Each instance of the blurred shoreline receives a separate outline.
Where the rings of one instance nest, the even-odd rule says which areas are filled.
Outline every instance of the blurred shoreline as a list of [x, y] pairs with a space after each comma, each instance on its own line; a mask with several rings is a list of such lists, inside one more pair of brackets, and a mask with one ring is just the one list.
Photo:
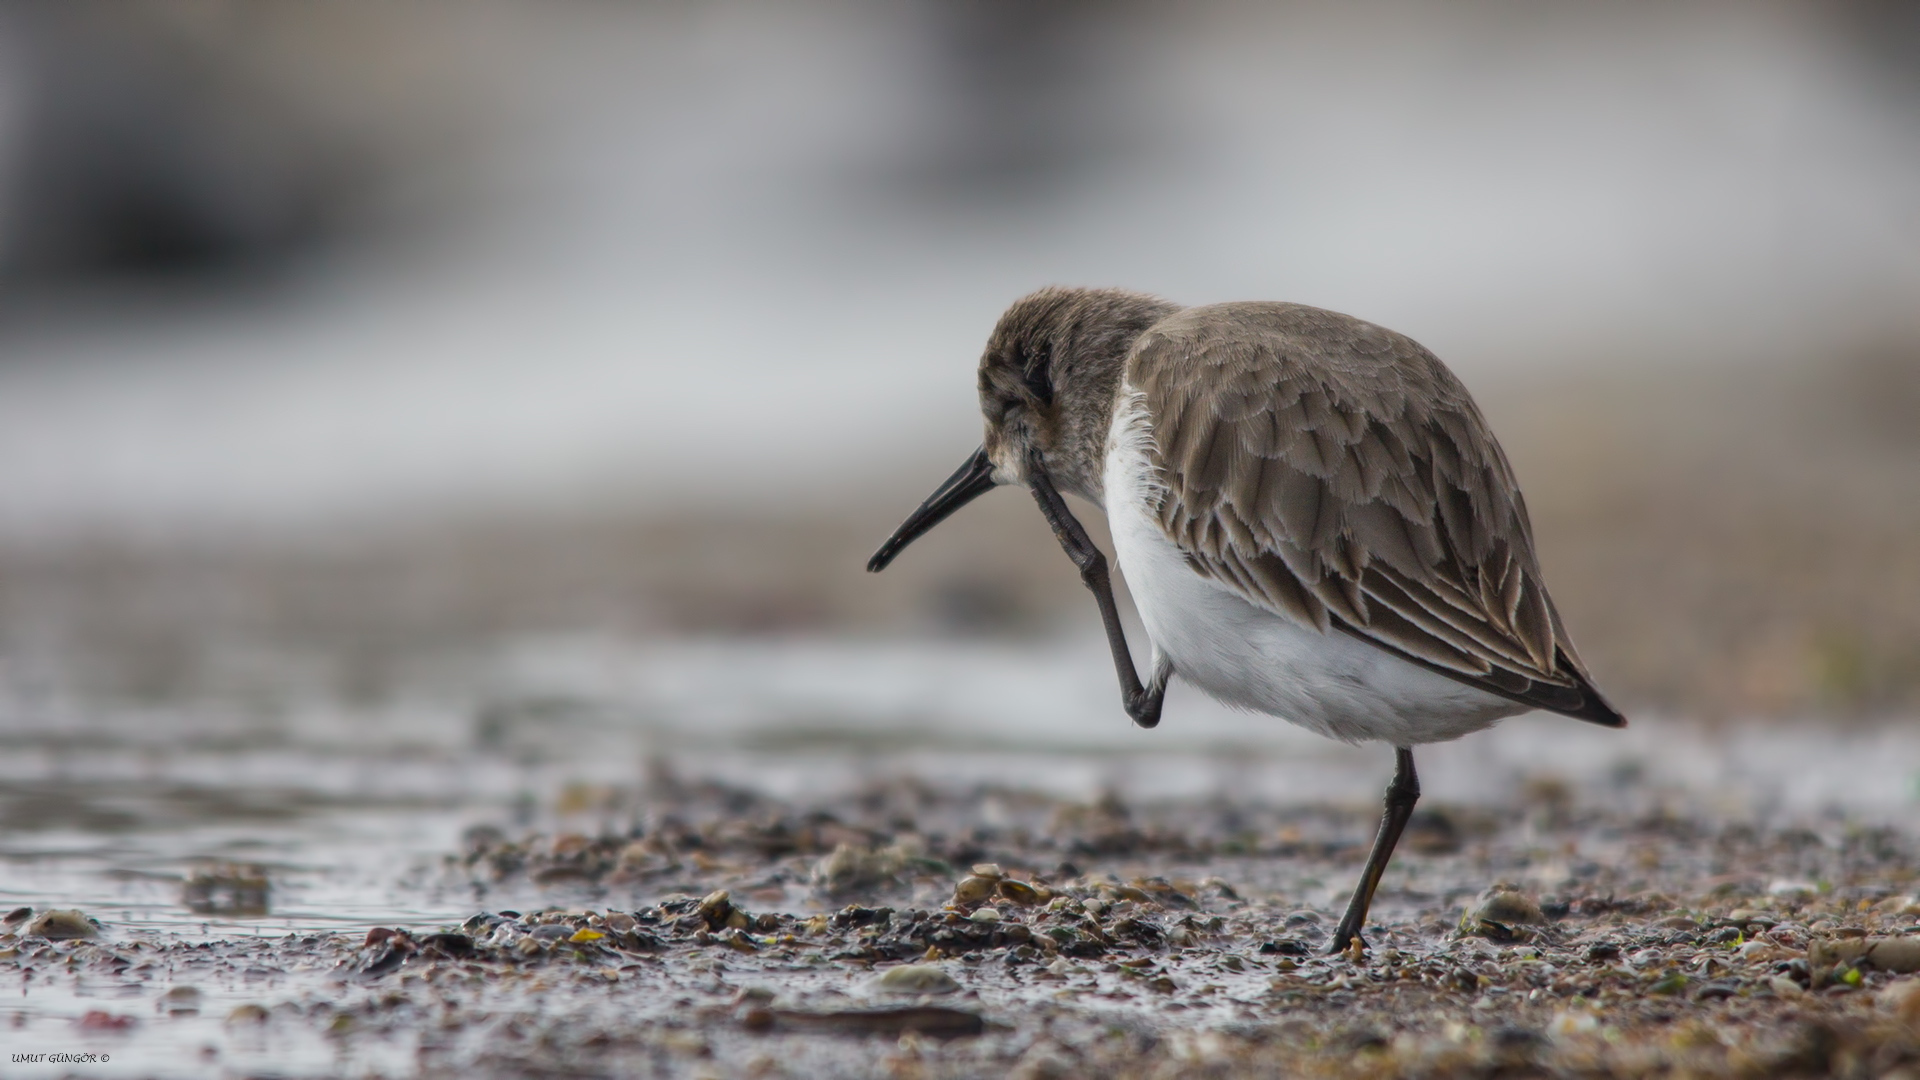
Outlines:
[[[1089, 632], [1092, 608], [1039, 518], [1018, 491], [997, 492], [943, 526], [888, 575], [864, 574], [863, 558], [946, 469], [902, 472], [857, 500], [834, 488], [806, 506], [605, 505], [595, 512], [537, 509], [318, 531], [262, 529], [133, 540], [115, 532], [0, 540], [0, 642], [14, 665], [61, 664], [98, 689], [136, 697], [193, 691], [235, 650], [318, 655], [364, 695], [418, 657], [473, 654], [534, 638], [585, 634], [640, 641], [705, 636], [1049, 640]], [[1870, 364], [1863, 369], [1620, 371], [1479, 380], [1480, 397], [1527, 491], [1548, 581], [1589, 663], [1624, 707], [1717, 720], [1785, 718], [1908, 722], [1920, 706], [1920, 438], [1920, 422], [1864, 421], [1857, 397], [1874, 394], [1882, 410], [1902, 407]], [[1082, 514], [1104, 543], [1097, 510]]]

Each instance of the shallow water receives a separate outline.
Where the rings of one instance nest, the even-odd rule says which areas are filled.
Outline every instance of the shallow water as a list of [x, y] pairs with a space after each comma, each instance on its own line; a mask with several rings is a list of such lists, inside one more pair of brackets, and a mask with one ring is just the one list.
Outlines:
[[[477, 897], [437, 884], [431, 871], [470, 825], [545, 822], [601, 789], [642, 784], [655, 761], [788, 798], [832, 794], [878, 778], [915, 776], [949, 786], [988, 784], [1088, 800], [1109, 789], [1137, 802], [1222, 798], [1245, 803], [1369, 805], [1391, 765], [1384, 748], [1334, 745], [1272, 719], [1232, 713], [1177, 687], [1159, 730], [1135, 730], [1118, 709], [1100, 643], [798, 640], [652, 642], [563, 638], [526, 642], [472, 662], [424, 670], [386, 701], [253, 705], [208, 686], [202, 699], [159, 704], [99, 701], [15, 685], [0, 709], [0, 905], [79, 906], [124, 927], [203, 939], [456, 920], [474, 911]], [[1564, 782], [1577, 802], [1667, 801], [1714, 817], [1920, 823], [1920, 733], [1910, 727], [1732, 726], [1713, 728], [1650, 715], [1618, 733], [1538, 714], [1418, 755], [1430, 803], [1497, 805], [1542, 776]], [[210, 862], [258, 863], [273, 880], [270, 914], [256, 918], [206, 917], [181, 905], [181, 879]], [[577, 828], [600, 824], [583, 808], [570, 817]]]

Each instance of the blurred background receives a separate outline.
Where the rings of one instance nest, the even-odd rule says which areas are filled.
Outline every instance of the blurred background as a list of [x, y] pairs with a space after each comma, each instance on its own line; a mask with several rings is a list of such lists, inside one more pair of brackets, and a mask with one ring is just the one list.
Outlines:
[[[1484, 405], [1528, 493], [1548, 580], [1597, 677], [1650, 740], [1800, 721], [1865, 739], [1912, 721], [1920, 693], [1920, 7], [1894, 2], [1148, 4], [993, 0], [318, 5], [200, 1], [0, 6], [0, 734], [15, 753], [0, 791], [16, 854], [58, 829], [164, 820], [211, 786], [336, 783], [341, 798], [539, 785], [462, 767], [429, 782], [393, 762], [565, 761], [550, 778], [630, 774], [661, 745], [847, 746], [1132, 748], [1301, 745], [1275, 720], [1236, 717], [1177, 693], [1160, 733], [1133, 732], [1120, 714], [1091, 604], [1024, 497], [1004, 492], [972, 506], [877, 578], [861, 572], [871, 548], [979, 441], [972, 372], [985, 335], [1007, 302], [1044, 283], [1124, 285], [1192, 303], [1273, 297], [1340, 309], [1413, 335], [1455, 367]], [[1841, 761], [1831, 795], [1886, 760]], [[1535, 718], [1518, 739], [1591, 734]], [[1911, 799], [1911, 776], [1898, 771], [1884, 796]]]

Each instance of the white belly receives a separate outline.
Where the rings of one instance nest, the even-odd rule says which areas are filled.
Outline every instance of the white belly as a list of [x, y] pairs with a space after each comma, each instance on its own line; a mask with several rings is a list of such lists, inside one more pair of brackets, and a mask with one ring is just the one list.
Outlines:
[[1337, 630], [1323, 633], [1256, 606], [1191, 569], [1179, 548], [1167, 537], [1149, 510], [1159, 485], [1149, 472], [1144, 409], [1121, 410], [1110, 438], [1104, 478], [1104, 499], [1119, 564], [1153, 644], [1156, 665], [1169, 660], [1177, 676], [1225, 704], [1277, 716], [1323, 735], [1349, 742], [1376, 740], [1403, 747], [1458, 738], [1528, 708], [1437, 674]]

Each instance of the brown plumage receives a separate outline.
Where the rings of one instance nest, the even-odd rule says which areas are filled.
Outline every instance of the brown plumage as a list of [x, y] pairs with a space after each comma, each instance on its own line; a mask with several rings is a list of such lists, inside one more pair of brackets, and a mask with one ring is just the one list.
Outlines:
[[1141, 394], [1160, 442], [1156, 463], [1166, 488], [1157, 516], [1194, 568], [1261, 607], [1322, 631], [1338, 629], [1462, 682], [1529, 705], [1617, 727], [1623, 721], [1593, 687], [1542, 582], [1523, 499], [1504, 455], [1465, 388], [1429, 351], [1405, 336], [1335, 312], [1287, 303], [1236, 303], [1186, 309], [1151, 326], [1125, 360], [1125, 385]]

